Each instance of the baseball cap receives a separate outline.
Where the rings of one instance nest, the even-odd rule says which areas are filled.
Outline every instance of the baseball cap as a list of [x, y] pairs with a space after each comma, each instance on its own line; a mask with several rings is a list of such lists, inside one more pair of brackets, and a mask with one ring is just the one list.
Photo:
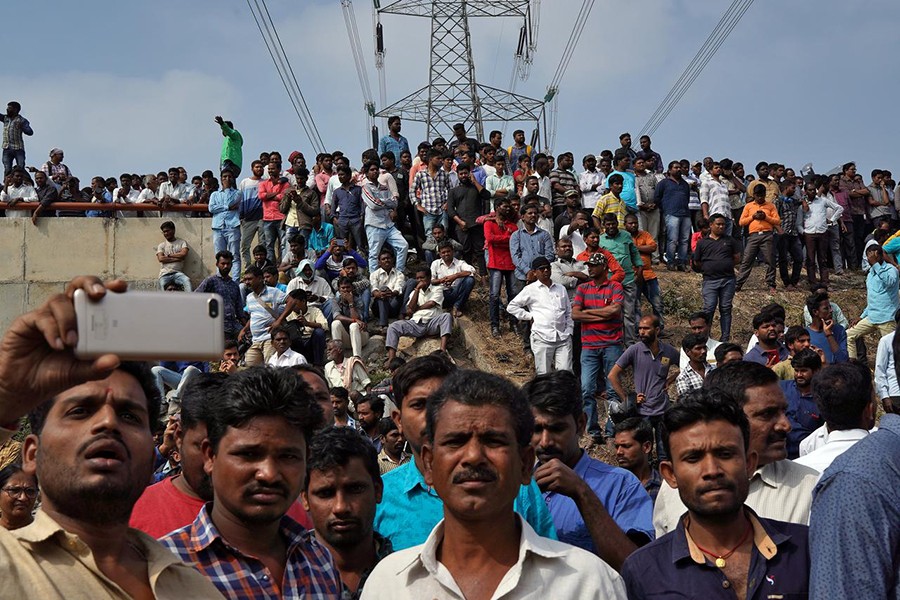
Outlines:
[[605, 255], [599, 252], [591, 255], [588, 260], [586, 264], [593, 266], [607, 266], [607, 260]]

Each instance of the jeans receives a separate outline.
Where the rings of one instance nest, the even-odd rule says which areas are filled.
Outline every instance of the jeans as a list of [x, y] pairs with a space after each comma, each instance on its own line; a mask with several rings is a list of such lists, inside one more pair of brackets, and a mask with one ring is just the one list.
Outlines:
[[[688, 253], [691, 234], [691, 221], [689, 216], [679, 217], [669, 215], [665, 215], [666, 235], [667, 240], [666, 247], [666, 256], [667, 264], [673, 266], [678, 264], [685, 265], [688, 263]], [[676, 260], [676, 245], [677, 247], [677, 263]]]
[[281, 248], [281, 221], [262, 221], [262, 233], [263, 243], [266, 247], [268, 261], [274, 264], [277, 264], [275, 252], [275, 248]]
[[659, 319], [661, 328], [664, 328], [664, 319], [661, 292], [658, 279], [654, 278], [649, 280], [644, 280], [637, 288], [634, 301], [634, 318], [635, 322], [639, 322], [642, 317], [641, 300], [641, 296], [646, 297], [651, 305], [653, 314]]
[[356, 247], [360, 252], [364, 252], [367, 242], [366, 237], [363, 231], [363, 225], [361, 220], [353, 222], [339, 220], [335, 220], [335, 237], [347, 240], [351, 237]]
[[717, 304], [719, 309], [721, 334], [720, 342], [729, 342], [732, 317], [732, 310], [736, 281], [734, 277], [712, 280], [704, 278], [702, 285], [703, 310], [712, 321]]
[[617, 360], [622, 354], [623, 350], [621, 344], [602, 348], [581, 348], [581, 383], [584, 408], [587, 418], [588, 435], [597, 436], [603, 434], [598, 421], [597, 406], [595, 395], [597, 387], [597, 380], [602, 366], [604, 379], [606, 379], [606, 385], [607, 399], [618, 400], [618, 396], [608, 379], [608, 374]]
[[860, 269], [860, 262], [854, 263], [855, 250], [853, 221], [842, 221], [846, 231], [840, 231], [841, 243], [841, 255], [847, 267], [854, 271]]
[[761, 232], [756, 232], [749, 235], [744, 250], [736, 284], [736, 289], [740, 289], [749, 277], [757, 257], [761, 254], [762, 258], [766, 265], [765, 281], [769, 288], [774, 288], [776, 283], [773, 247], [773, 230]]
[[637, 291], [637, 285], [635, 280], [628, 284], [623, 284], [624, 297], [623, 316], [623, 321], [624, 341], [626, 345], [631, 345], [636, 340], [636, 333], [635, 304], [638, 296]]
[[286, 227], [282, 242], [282, 256], [286, 256], [290, 251], [290, 247], [289, 242], [291, 238], [298, 234], [302, 235], [308, 246], [308, 242], [311, 231], [311, 227], [299, 227], [289, 226], [291, 227]]
[[637, 214], [639, 225], [639, 229], [646, 231], [657, 241], [657, 250], [652, 253], [652, 258], [658, 262], [660, 255], [659, 236], [660, 228], [660, 218], [661, 210], [658, 208], [652, 211], [639, 210]]
[[292, 346], [292, 349], [304, 355], [311, 364], [319, 366], [324, 366], [325, 362], [326, 334], [325, 329], [318, 329], [313, 329], [310, 337], [296, 341]]
[[669, 458], [665, 450], [662, 440], [662, 429], [663, 415], [662, 415], [644, 417], [645, 421], [649, 423], [654, 433], [655, 444], [657, 457], [658, 461], [667, 460]]
[[2, 152], [2, 158], [4, 170], [4, 176], [5, 176], [11, 173], [13, 169], [13, 162], [15, 159], [16, 167], [18, 168], [25, 169], [25, 149], [18, 150], [8, 149], [4, 148]]
[[[820, 282], [825, 285], [828, 285], [829, 277], [828, 278], [827, 260], [828, 244], [827, 233], [816, 234], [810, 233], [805, 233], [806, 245], [806, 263], [807, 277], [810, 284], [814, 285]], [[816, 267], [818, 261], [819, 274], [820, 280], [816, 276]]]
[[185, 274], [181, 272], [172, 272], [161, 275], [159, 278], [159, 282], [160, 290], [165, 290], [166, 285], [173, 282], [180, 284], [185, 292], [190, 292], [192, 289], [190, 278]]
[[405, 270], [407, 255], [409, 244], [399, 230], [393, 225], [386, 229], [369, 225], [365, 225], [365, 229], [368, 242], [369, 258], [369, 265], [370, 273], [378, 269], [378, 256], [385, 243], [389, 244], [394, 250], [396, 255], [396, 269], [401, 272]]
[[840, 276], [843, 272], [844, 266], [841, 251], [841, 239], [840, 226], [836, 224], [829, 227], [826, 233], [828, 244], [830, 248], [831, 268]]
[[[801, 269], [803, 264], [803, 253], [799, 237], [798, 235], [776, 234], [775, 242], [778, 256], [778, 265], [782, 281], [785, 286], [791, 285], [795, 285], [799, 282]], [[791, 260], [791, 269], [789, 275], [788, 268], [788, 260], [789, 256]]]
[[873, 229], [864, 215], [857, 214], [853, 214], [852, 218], [854, 242], [854, 253], [852, 262], [849, 264], [856, 265], [861, 265], [864, 254], [865, 240], [868, 234]]
[[373, 300], [372, 311], [377, 314], [380, 326], [385, 328], [388, 324], [389, 317], [398, 317], [401, 310], [401, 298], [398, 296], [392, 296]]
[[174, 397], [168, 407], [167, 414], [171, 415], [180, 411], [181, 401], [181, 394], [187, 382], [197, 373], [202, 373], [199, 369], [189, 364], [181, 374], [180, 373], [161, 366], [155, 366], [151, 367], [151, 372], [155, 376], [157, 386], [163, 399], [165, 400], [167, 386], [175, 391]]
[[[363, 306], [360, 312], [360, 316], [363, 321], [368, 322], [369, 317], [372, 294], [371, 288], [367, 288], [358, 294]], [[333, 319], [335, 304], [335, 296], [325, 301], [322, 306], [321, 309], [330, 323]]]
[[462, 311], [474, 287], [475, 281], [473, 276], [468, 276], [454, 280], [449, 288], [444, 288], [444, 308], [452, 307]]
[[500, 313], [500, 290], [505, 281], [507, 298], [507, 302], [511, 300], [515, 295], [514, 278], [514, 270], [489, 269], [490, 278], [489, 297], [489, 313], [490, 323], [492, 328], [499, 327]]
[[434, 226], [439, 223], [443, 225], [446, 231], [449, 225], [449, 219], [446, 212], [442, 212], [436, 215], [433, 215], [429, 213], [423, 213], [423, 220], [424, 232], [427, 239], [432, 237], [432, 230]]
[[217, 253], [223, 250], [229, 250], [233, 255], [234, 259], [230, 275], [233, 280], [240, 281], [241, 267], [240, 247], [241, 239], [241, 231], [240, 227], [225, 229], [213, 229], [213, 237], [214, 251]]
[[249, 265], [253, 263], [251, 253], [254, 238], [259, 233], [259, 243], [265, 244], [264, 234], [261, 228], [262, 220], [247, 220], [241, 222], [241, 235], [240, 252], [241, 264], [245, 265]]

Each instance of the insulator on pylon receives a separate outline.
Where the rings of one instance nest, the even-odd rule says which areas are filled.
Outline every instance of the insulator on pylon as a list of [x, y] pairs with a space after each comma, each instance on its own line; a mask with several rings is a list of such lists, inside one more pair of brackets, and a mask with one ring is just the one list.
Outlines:
[[516, 56], [521, 56], [523, 55], [526, 39], [526, 29], [524, 25], [520, 29], [519, 39], [516, 54]]
[[377, 53], [384, 54], [384, 47], [383, 28], [380, 22], [376, 26], [376, 49]]

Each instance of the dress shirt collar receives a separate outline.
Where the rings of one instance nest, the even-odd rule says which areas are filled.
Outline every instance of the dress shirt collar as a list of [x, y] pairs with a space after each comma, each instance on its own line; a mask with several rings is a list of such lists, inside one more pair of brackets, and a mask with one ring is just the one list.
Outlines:
[[[777, 553], [777, 546], [790, 539], [789, 535], [776, 531], [769, 531], [750, 508], [745, 506], [744, 508], [753, 528], [753, 542], [758, 552], [767, 560], [771, 560]], [[689, 522], [689, 516], [687, 515], [679, 521], [676, 531], [677, 538], [672, 545], [672, 562], [676, 563], [689, 558], [698, 565], [709, 565], [706, 555], [697, 546], [691, 537], [686, 527]]]
[[[205, 504], [190, 527], [190, 536], [187, 549], [198, 554], [211, 546], [216, 540], [220, 540], [232, 553], [241, 554], [238, 550], [234, 549], [221, 535], [211, 519], [212, 502]], [[280, 532], [287, 543], [288, 553], [297, 544], [303, 541], [303, 536], [308, 533], [306, 529], [288, 516], [284, 516], [281, 520], [280, 527]]]

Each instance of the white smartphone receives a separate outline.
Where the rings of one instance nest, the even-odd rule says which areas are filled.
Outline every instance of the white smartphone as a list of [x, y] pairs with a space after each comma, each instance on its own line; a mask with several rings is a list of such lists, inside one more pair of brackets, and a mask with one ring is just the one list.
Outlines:
[[82, 290], [76, 290], [74, 296], [78, 338], [75, 354], [80, 358], [91, 358], [110, 353], [115, 354], [126, 360], [216, 360], [221, 358], [224, 344], [223, 300], [218, 294], [144, 291], [129, 291], [121, 294], [109, 292], [98, 302], [91, 301]]

